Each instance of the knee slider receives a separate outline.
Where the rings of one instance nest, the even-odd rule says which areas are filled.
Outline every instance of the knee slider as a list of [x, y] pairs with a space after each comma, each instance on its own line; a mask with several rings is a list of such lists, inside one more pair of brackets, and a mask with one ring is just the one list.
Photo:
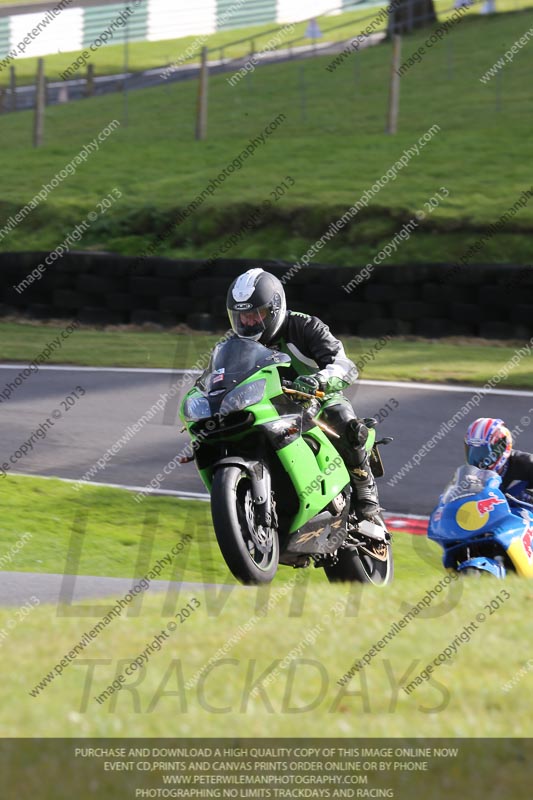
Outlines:
[[353, 419], [348, 423], [347, 430], [347, 437], [353, 447], [363, 447], [368, 439], [369, 432], [367, 427], [361, 420]]

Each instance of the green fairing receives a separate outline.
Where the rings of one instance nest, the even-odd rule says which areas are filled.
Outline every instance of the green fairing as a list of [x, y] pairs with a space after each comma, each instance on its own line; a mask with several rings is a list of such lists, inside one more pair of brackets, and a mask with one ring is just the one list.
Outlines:
[[[289, 532], [293, 532], [317, 515], [349, 484], [349, 474], [336, 449], [324, 433], [317, 425], [305, 432], [322, 446], [316, 456], [301, 434], [286, 445], [276, 450], [275, 454], [283, 466], [299, 500], [299, 506], [297, 512], [290, 522]], [[289, 362], [268, 366], [264, 366], [236, 385], [234, 389], [266, 379], [265, 390], [261, 401], [246, 407], [246, 411], [252, 412], [255, 418], [254, 425], [241, 432], [235, 433], [228, 432], [224, 436], [224, 441], [230, 442], [234, 445], [252, 435], [255, 428], [281, 419], [280, 415], [269, 399], [274, 398], [279, 399], [283, 394], [281, 382], [283, 368], [290, 366]], [[187, 398], [204, 396], [198, 388], [194, 386], [184, 398], [180, 410], [180, 417], [185, 424], [191, 437], [194, 450], [197, 439], [191, 429], [194, 423], [185, 419], [184, 409]], [[198, 469], [206, 488], [211, 491], [213, 476], [212, 468]], [[341, 394], [329, 399], [326, 403], [343, 401], [348, 402]], [[371, 449], [375, 435], [372, 430], [366, 448]], [[324, 469], [340, 459], [340, 464], [335, 463], [329, 474], [324, 474]], [[289, 354], [292, 363], [295, 357]]]

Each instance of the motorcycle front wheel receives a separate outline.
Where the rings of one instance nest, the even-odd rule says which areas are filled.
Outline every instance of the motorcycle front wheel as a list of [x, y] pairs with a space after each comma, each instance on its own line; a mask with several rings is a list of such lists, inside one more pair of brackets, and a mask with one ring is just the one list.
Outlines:
[[211, 493], [211, 512], [216, 537], [223, 557], [232, 574], [243, 584], [254, 585], [271, 582], [277, 570], [279, 559], [279, 541], [276, 531], [258, 524], [254, 507], [251, 481], [247, 473], [237, 466], [228, 466], [215, 471]]

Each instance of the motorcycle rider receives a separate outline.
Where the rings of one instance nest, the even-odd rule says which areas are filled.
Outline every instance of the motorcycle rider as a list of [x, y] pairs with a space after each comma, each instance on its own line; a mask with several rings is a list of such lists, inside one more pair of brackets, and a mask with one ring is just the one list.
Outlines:
[[465, 443], [466, 463], [482, 469], [495, 470], [502, 478], [501, 489], [504, 493], [508, 491], [516, 497], [531, 502], [533, 498], [525, 493], [525, 489], [533, 489], [533, 454], [512, 449], [512, 435], [502, 419], [496, 418], [478, 418], [469, 427], [465, 436]]
[[352, 361], [347, 358], [342, 343], [332, 335], [327, 325], [317, 318], [304, 313], [288, 310], [283, 285], [276, 277], [260, 268], [253, 268], [237, 277], [228, 290], [226, 305], [232, 329], [237, 336], [257, 341], [266, 346], [288, 354], [291, 359], [295, 389], [311, 394], [321, 390], [327, 395], [319, 417], [341, 437], [332, 441], [347, 466], [353, 491], [351, 512], [360, 520], [365, 519], [373, 521], [380, 509], [376, 486], [364, 445], [368, 436], [368, 428], [356, 416], [350, 403], [341, 391], [356, 380], [358, 372]]

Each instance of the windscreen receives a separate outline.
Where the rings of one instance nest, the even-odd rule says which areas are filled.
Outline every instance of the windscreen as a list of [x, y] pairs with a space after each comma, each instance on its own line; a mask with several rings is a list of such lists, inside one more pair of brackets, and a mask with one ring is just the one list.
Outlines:
[[452, 480], [448, 485], [443, 493], [442, 502], [447, 503], [464, 496], [473, 496], [483, 492], [485, 488], [498, 489], [501, 482], [500, 476], [495, 472], [488, 470], [482, 470], [470, 465], [464, 465], [457, 470]]
[[209, 363], [199, 382], [206, 392], [232, 388], [262, 367], [280, 363], [290, 362], [290, 357], [284, 354], [270, 349], [252, 340], [237, 337], [233, 337], [217, 345], [212, 352]]

